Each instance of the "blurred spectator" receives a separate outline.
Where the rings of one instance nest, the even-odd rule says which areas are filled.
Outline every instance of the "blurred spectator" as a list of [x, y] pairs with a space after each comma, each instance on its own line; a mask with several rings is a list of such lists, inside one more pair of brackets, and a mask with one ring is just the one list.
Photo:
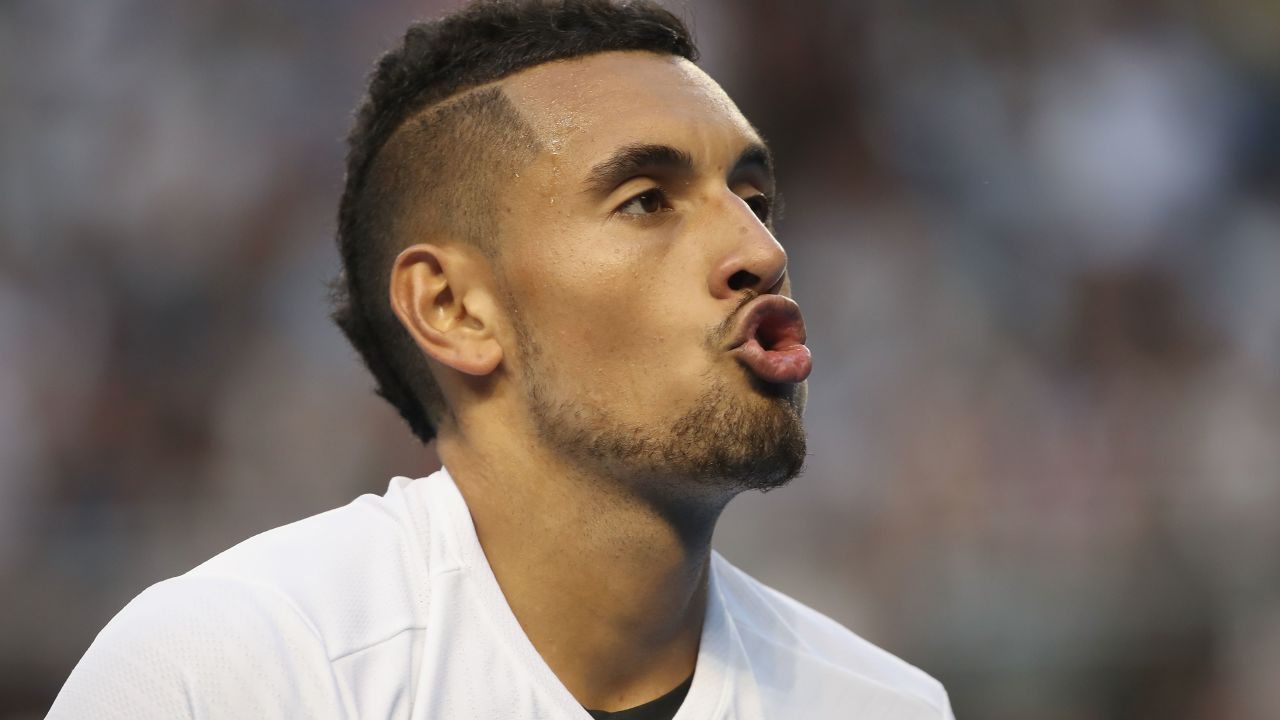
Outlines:
[[[1280, 706], [1280, 393], [1280, 63], [1280, 6], [1267, 0], [1021, 3], [689, 1], [674, 8], [692, 18], [709, 68], [775, 146], [788, 205], [781, 226], [817, 356], [808, 421], [812, 444], [808, 473], [768, 503], [745, 496], [726, 517], [717, 542], [727, 557], [928, 669], [950, 688], [959, 718], [1064, 720], [1143, 717], [1260, 720]], [[415, 446], [325, 316], [325, 282], [337, 266], [332, 238], [345, 132], [367, 68], [412, 20], [457, 2], [95, 2], [17, 0], [0, 6], [0, 415], [0, 718], [39, 717], [96, 630], [145, 585], [183, 571], [247, 535], [382, 489], [391, 475], [423, 475], [434, 468], [432, 450]]]

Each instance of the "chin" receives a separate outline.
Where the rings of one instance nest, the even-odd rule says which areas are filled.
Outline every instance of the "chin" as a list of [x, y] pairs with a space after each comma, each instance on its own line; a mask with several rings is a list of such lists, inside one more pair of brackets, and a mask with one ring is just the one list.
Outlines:
[[710, 375], [697, 396], [662, 420], [640, 423], [624, 419], [626, 408], [592, 401], [579, 394], [537, 383], [528, 384], [531, 413], [546, 445], [589, 470], [627, 484], [666, 489], [667, 494], [707, 493], [722, 496], [750, 489], [769, 490], [782, 486], [801, 473], [806, 453], [806, 441], [802, 418], [807, 393], [805, 383], [785, 384], [765, 382], [747, 372], [747, 382], [737, 378]]
[[807, 380], [799, 383], [775, 383], [763, 380], [751, 373], [748, 373], [748, 381], [753, 390], [760, 395], [775, 401], [782, 401], [790, 404], [803, 414], [807, 401]]
[[750, 391], [735, 396], [724, 388], [705, 395], [700, 405], [673, 426], [673, 433], [684, 446], [685, 470], [708, 483], [737, 490], [768, 490], [783, 486], [802, 472], [807, 447], [802, 417], [807, 395], [805, 383], [785, 384], [765, 382], [752, 375]]

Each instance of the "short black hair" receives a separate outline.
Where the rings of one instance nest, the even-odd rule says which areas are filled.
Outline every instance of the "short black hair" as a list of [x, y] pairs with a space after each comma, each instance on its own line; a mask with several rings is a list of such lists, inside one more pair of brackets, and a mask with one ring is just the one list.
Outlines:
[[393, 405], [423, 444], [434, 438], [440, 413], [448, 409], [421, 350], [395, 316], [387, 297], [391, 265], [402, 248], [409, 215], [427, 207], [422, 216], [486, 247], [492, 183], [536, 141], [501, 89], [480, 87], [535, 65], [610, 51], [646, 51], [696, 60], [698, 54], [688, 29], [678, 17], [650, 0], [481, 0], [440, 19], [411, 25], [400, 44], [378, 60], [348, 139], [345, 185], [339, 208], [337, 238], [343, 269], [331, 285], [332, 317], [374, 375], [377, 393]]

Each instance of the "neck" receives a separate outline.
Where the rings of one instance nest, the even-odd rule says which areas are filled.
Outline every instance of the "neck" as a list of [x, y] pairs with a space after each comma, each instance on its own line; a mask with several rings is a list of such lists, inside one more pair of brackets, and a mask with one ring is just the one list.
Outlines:
[[641, 704], [662, 695], [686, 679], [694, 671], [705, 610], [711, 534], [726, 499], [680, 506], [660, 505], [611, 478], [592, 476], [527, 442], [511, 447], [480, 448], [451, 433], [440, 437], [439, 453], [468, 504], [482, 547], [510, 607], [525, 632], [554, 673], [581, 704], [592, 709], [617, 710]]

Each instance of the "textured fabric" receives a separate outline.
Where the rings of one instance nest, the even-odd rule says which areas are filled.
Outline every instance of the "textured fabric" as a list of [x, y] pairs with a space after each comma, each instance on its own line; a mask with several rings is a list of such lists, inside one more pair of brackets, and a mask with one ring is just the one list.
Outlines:
[[[346, 506], [253, 537], [181, 576], [151, 586], [123, 609], [103, 630], [67, 680], [48, 717], [57, 719], [370, 718], [551, 719], [586, 720], [590, 718], [540, 657], [506, 603], [478, 541], [465, 502], [447, 471], [420, 479], [394, 478], [384, 496], [365, 495]], [[952, 714], [943, 687], [923, 672], [864, 641], [835, 622], [752, 579], [713, 552], [706, 616], [693, 681], [674, 720], [856, 717], [865, 720], [948, 720]]]

